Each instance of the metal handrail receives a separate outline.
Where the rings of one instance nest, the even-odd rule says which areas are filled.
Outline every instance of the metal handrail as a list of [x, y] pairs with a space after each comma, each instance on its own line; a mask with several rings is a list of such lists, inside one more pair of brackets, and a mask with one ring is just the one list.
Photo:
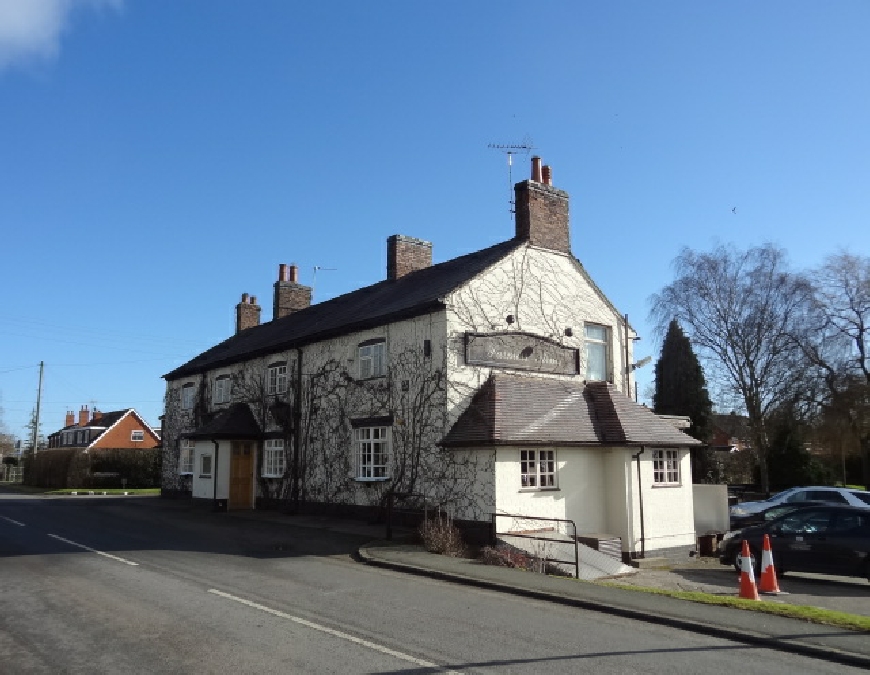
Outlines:
[[[574, 547], [574, 560], [562, 560], [554, 558], [544, 557], [544, 568], [548, 562], [567, 564], [573, 564], [575, 571], [575, 578], [579, 578], [579, 550], [576, 525], [573, 520], [543, 517], [529, 516], [519, 514], [491, 513], [493, 542], [495, 545], [498, 534], [497, 525], [497, 518], [501, 517], [506, 518], [535, 521], [544, 521], [552, 523], [563, 523], [570, 524], [573, 530], [573, 536], [569, 535]], [[525, 534], [516, 534], [505, 532], [501, 534], [513, 537], [552, 542], [553, 539]]]

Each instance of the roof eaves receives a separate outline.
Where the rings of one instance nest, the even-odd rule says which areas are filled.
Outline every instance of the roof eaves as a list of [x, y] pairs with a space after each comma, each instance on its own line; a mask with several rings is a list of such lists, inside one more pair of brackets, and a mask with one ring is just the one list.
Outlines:
[[204, 373], [215, 369], [232, 365], [276, 353], [292, 349], [298, 349], [318, 342], [386, 324], [423, 315], [444, 308], [444, 298], [439, 298], [416, 306], [412, 308], [400, 310], [370, 319], [362, 320], [346, 324], [340, 327], [310, 334], [300, 339], [295, 339], [261, 348], [208, 363], [201, 366], [193, 366], [189, 368], [184, 365], [164, 375], [163, 379], [170, 381], [181, 378]]

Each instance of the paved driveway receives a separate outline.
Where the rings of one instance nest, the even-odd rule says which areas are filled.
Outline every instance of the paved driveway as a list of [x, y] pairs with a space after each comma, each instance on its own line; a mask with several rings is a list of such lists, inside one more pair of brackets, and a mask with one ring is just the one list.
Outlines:
[[[870, 583], [865, 579], [801, 573], [789, 573], [778, 580], [780, 588], [784, 593], [777, 596], [762, 595], [762, 599], [791, 604], [817, 607], [861, 615], [870, 616]], [[738, 576], [731, 566], [722, 565], [715, 558], [701, 558], [678, 566], [671, 570], [638, 570], [637, 574], [619, 579], [619, 583], [671, 590], [697, 591], [726, 596], [736, 596], [738, 589]]]

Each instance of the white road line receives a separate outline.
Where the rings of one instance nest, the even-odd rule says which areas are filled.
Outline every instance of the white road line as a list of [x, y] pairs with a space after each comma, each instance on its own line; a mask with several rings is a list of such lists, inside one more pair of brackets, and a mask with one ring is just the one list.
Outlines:
[[[317, 624], [302, 618], [293, 616], [257, 603], [214, 589], [209, 589], [208, 592], [291, 621], [310, 628], [394, 657], [414, 664], [421, 667], [441, 669], [438, 665], [389, 648], [322, 625]], [[455, 671], [444, 671], [448, 673], [455, 673]]]
[[138, 566], [138, 563], [101, 551], [86, 546], [61, 537], [54, 534], [48, 534], [48, 536], [66, 543], [108, 558], [133, 566]]
[[21, 527], [25, 527], [25, 524], [12, 519], [4, 516], [0, 516], [0, 518], [1, 518], [13, 524]]

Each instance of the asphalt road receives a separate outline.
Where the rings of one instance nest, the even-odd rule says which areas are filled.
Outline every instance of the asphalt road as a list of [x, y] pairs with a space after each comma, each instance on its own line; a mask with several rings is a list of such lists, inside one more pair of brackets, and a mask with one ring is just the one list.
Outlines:
[[850, 673], [856, 669], [597, 613], [366, 567], [350, 557], [365, 538], [261, 520], [193, 511], [183, 504], [154, 498], [31, 497], [0, 495], [0, 672], [7, 673], [250, 673], [427, 673], [431, 672], [668, 673], [730, 672], [753, 673]]

